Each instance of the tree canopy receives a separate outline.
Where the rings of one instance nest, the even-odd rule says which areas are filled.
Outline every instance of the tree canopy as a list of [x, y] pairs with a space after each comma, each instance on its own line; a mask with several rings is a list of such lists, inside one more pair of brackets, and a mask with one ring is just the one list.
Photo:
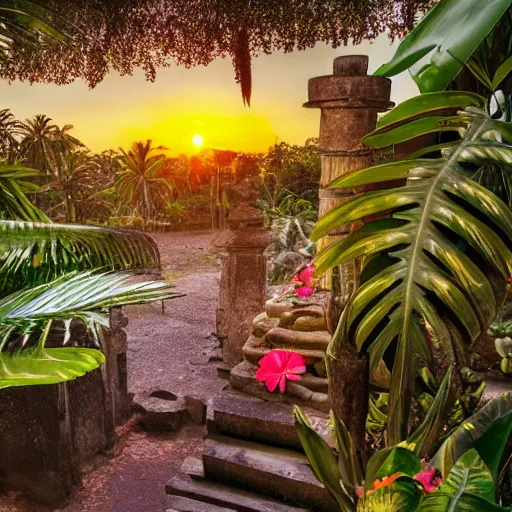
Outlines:
[[[251, 80], [251, 59], [260, 54], [269, 54], [278, 50], [288, 52], [310, 48], [318, 42], [324, 42], [336, 47], [351, 41], [357, 44], [364, 40], [372, 40], [385, 31], [392, 37], [401, 37], [413, 27], [415, 16], [435, 4], [436, 0], [183, 0], [30, 0], [20, 0], [31, 8], [37, 7], [36, 17], [65, 33], [67, 37], [62, 41], [52, 39], [49, 44], [28, 44], [24, 38], [15, 38], [10, 46], [8, 58], [0, 59], [0, 79], [67, 84], [81, 77], [91, 88], [95, 86], [112, 70], [129, 75], [137, 68], [143, 69], [148, 80], [154, 80], [158, 68], [174, 64], [189, 67], [208, 64], [219, 57], [232, 59], [236, 78], [241, 84], [244, 101], [250, 102]], [[41, 7], [49, 11], [49, 19], [40, 12]], [[10, 0], [0, 0], [0, 6]]]

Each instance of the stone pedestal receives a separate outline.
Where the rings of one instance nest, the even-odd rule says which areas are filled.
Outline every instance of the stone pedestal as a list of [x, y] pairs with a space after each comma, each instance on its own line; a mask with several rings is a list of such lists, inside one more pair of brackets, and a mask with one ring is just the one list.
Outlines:
[[127, 391], [126, 366], [126, 334], [122, 328], [128, 323], [118, 307], [111, 310], [111, 330], [105, 332], [105, 348], [106, 362], [102, 367], [75, 380], [55, 385], [8, 388], [0, 391], [0, 485], [3, 490], [13, 490], [26, 492], [35, 499], [53, 506], [60, 506], [65, 502], [75, 484], [80, 482], [80, 469], [97, 455], [113, 447], [115, 440], [115, 427], [129, 417], [130, 407]]
[[219, 335], [224, 337], [223, 350], [223, 359], [226, 364], [233, 367], [242, 361], [242, 348], [250, 333], [252, 319], [263, 310], [265, 302], [266, 276], [266, 257], [262, 254], [271, 241], [268, 231], [264, 227], [263, 213], [259, 210], [245, 203], [234, 208], [228, 219], [229, 230], [222, 232], [213, 244], [222, 251], [221, 259], [222, 263], [219, 304], [217, 312], [217, 330]]

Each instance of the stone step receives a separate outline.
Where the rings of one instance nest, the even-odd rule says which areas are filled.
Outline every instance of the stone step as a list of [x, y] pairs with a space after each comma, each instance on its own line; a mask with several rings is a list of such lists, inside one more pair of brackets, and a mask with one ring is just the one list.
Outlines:
[[329, 492], [316, 478], [305, 456], [295, 451], [232, 438], [219, 435], [211, 435], [206, 439], [203, 459], [205, 478], [257, 492], [264, 492], [270, 496], [297, 504], [303, 507], [313, 507], [324, 512], [339, 512], [339, 507]]
[[312, 512], [307, 508], [303, 508], [284, 503], [269, 497], [245, 490], [231, 487], [205, 480], [201, 481], [193, 480], [190, 476], [183, 473], [180, 473], [166, 483], [166, 490], [167, 494], [191, 499], [222, 508], [232, 509], [238, 512]]
[[168, 500], [168, 506], [170, 507], [166, 512], [233, 512], [236, 510], [232, 508], [220, 507], [207, 502], [193, 500], [188, 498], [184, 498], [179, 496], [171, 496]]
[[[271, 403], [253, 398], [238, 398], [219, 396], [208, 402], [207, 425], [209, 434], [221, 434], [258, 442], [295, 449], [302, 452], [302, 447], [294, 424], [293, 409], [292, 405]], [[308, 409], [303, 409], [312, 424], [317, 431], [328, 436], [328, 415]]]

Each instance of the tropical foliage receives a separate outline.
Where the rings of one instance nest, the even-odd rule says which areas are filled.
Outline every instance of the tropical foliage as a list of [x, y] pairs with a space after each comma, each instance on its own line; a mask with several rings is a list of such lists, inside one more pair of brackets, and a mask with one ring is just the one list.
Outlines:
[[166, 149], [162, 147], [152, 148], [152, 142], [148, 140], [144, 143], [136, 141], [128, 152], [121, 149], [120, 159], [123, 169], [117, 178], [115, 184], [120, 201], [125, 201], [137, 209], [145, 220], [154, 215], [154, 206], [157, 199], [165, 202], [165, 198], [169, 196], [171, 188], [168, 182], [158, 174], [166, 157], [162, 154], [152, 155], [154, 151]]
[[[121, 305], [173, 298], [177, 295], [164, 281], [132, 282], [133, 270], [159, 269], [158, 251], [152, 239], [143, 234], [124, 232], [120, 230], [51, 224], [43, 213], [28, 200], [24, 191], [34, 192], [36, 187], [25, 182], [25, 178], [34, 176], [38, 172], [18, 166], [4, 165], [0, 170], [0, 204], [5, 215], [13, 220], [0, 220], [0, 387], [57, 383], [78, 377], [100, 365], [105, 360], [100, 350], [103, 328], [109, 328], [108, 308]], [[84, 323], [92, 334], [93, 348], [82, 346], [48, 347], [46, 343], [54, 322], [64, 322], [65, 330], [63, 344], [72, 343], [70, 327], [74, 319]], [[32, 220], [44, 222], [27, 222]]]
[[[114, 4], [109, 0], [46, 0], [43, 6], [65, 18], [64, 29], [70, 33], [72, 44], [54, 46], [27, 44], [23, 38], [16, 39], [9, 47], [10, 59], [0, 62], [0, 78], [65, 84], [82, 77], [89, 86], [94, 87], [110, 72], [114, 70], [122, 74], [132, 74], [134, 68], [142, 68], [148, 80], [154, 80], [158, 68], [175, 64], [188, 67], [208, 64], [218, 57], [231, 57], [237, 81], [241, 82], [244, 101], [250, 104], [251, 88], [251, 61], [253, 56], [282, 50], [289, 52], [313, 47], [320, 41], [338, 47], [352, 40], [356, 44], [365, 39], [373, 39], [385, 31], [392, 37], [401, 36], [414, 26], [416, 12], [429, 8], [437, 0], [410, 0], [406, 2], [391, 0], [352, 0], [341, 2], [310, 1], [306, 3], [294, 0], [280, 1], [278, 5], [272, 2], [252, 2], [249, 7], [236, 0], [229, 0], [213, 3], [203, 0], [134, 0]], [[40, 2], [24, 0], [15, 5], [32, 9]]]
[[446, 412], [453, 401], [450, 392], [451, 370], [443, 381], [427, 416], [415, 432], [409, 434], [405, 441], [397, 445], [391, 445], [374, 453], [365, 465], [361, 465], [361, 459], [357, 456], [352, 439], [343, 422], [331, 416], [334, 427], [338, 457], [336, 458], [331, 447], [311, 426], [307, 418], [299, 409], [295, 408], [295, 421], [299, 437], [311, 465], [317, 477], [333, 495], [343, 512], [418, 511], [422, 510], [455, 511], [475, 510], [482, 511], [505, 511], [511, 508], [499, 506], [499, 500], [503, 454], [512, 429], [512, 395], [508, 393], [495, 398], [452, 432], [437, 449], [434, 444], [446, 421]]
[[[317, 258], [316, 266], [321, 271], [357, 257], [363, 257], [363, 273], [361, 285], [346, 308], [329, 353], [334, 358], [337, 342], [354, 342], [358, 350], [370, 353], [371, 368], [375, 368], [384, 357], [392, 368], [390, 407], [394, 412], [389, 421], [388, 436], [392, 445], [400, 442], [408, 424], [416, 356], [430, 360], [434, 350], [441, 349], [445, 356], [460, 367], [467, 366], [465, 346], [487, 330], [505, 297], [508, 276], [512, 273], [512, 254], [507, 246], [512, 240], [512, 212], [499, 198], [471, 179], [472, 174], [485, 162], [505, 170], [512, 151], [505, 141], [510, 140], [511, 125], [493, 119], [482, 111], [470, 105], [457, 116], [428, 116], [414, 120], [420, 102], [423, 112], [431, 113], [442, 108], [455, 93], [432, 93], [402, 104], [399, 112], [391, 112], [392, 120], [384, 119], [376, 132], [367, 137], [367, 142], [378, 147], [389, 145], [390, 140], [400, 141], [437, 129], [460, 129], [463, 136], [459, 141], [444, 149], [441, 157], [400, 160], [361, 170], [336, 180], [331, 187], [350, 188], [379, 184], [381, 190], [367, 192], [329, 212], [316, 226], [312, 238], [317, 239], [340, 225], [377, 217], [351, 233], [347, 238], [328, 247]], [[403, 178], [405, 186], [389, 189], [385, 182]], [[449, 331], [445, 320], [447, 311], [456, 321]], [[472, 96], [464, 101], [476, 101]], [[404, 126], [393, 127], [400, 121]]]

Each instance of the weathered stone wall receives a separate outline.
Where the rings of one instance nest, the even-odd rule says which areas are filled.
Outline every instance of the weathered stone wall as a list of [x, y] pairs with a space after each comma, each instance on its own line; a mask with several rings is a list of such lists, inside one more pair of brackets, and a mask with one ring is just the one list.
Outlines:
[[126, 334], [122, 328], [128, 323], [118, 307], [111, 312], [111, 331], [105, 333], [105, 347], [106, 363], [100, 368], [76, 380], [56, 385], [10, 388], [0, 390], [0, 485], [3, 490], [16, 490], [25, 491], [35, 499], [57, 507], [65, 501], [74, 485], [79, 483], [81, 467], [101, 452], [112, 447], [115, 441], [115, 426], [128, 419], [130, 407], [127, 390], [126, 367]]

